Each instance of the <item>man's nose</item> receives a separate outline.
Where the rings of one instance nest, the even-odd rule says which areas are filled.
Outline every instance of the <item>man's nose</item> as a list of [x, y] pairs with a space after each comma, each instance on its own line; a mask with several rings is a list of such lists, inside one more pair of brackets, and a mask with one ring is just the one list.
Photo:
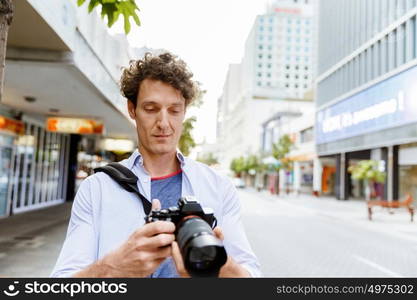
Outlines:
[[165, 129], [169, 127], [168, 112], [165, 110], [161, 110], [158, 116], [157, 124], [161, 129]]

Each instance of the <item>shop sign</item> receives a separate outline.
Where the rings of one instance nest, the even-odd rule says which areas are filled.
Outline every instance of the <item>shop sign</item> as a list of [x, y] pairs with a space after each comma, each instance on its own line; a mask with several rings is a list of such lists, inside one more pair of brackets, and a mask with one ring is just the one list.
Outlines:
[[322, 110], [318, 111], [316, 117], [316, 143], [319, 144], [331, 142], [356, 136], [417, 122], [417, 66], [403, 72], [381, 82], [371, 87]]
[[15, 134], [22, 135], [24, 134], [25, 128], [24, 123], [21, 121], [16, 120], [4, 117], [5, 116], [0, 116], [0, 131], [11, 133]]
[[100, 121], [88, 119], [74, 118], [51, 117], [46, 120], [46, 125], [47, 131], [64, 133], [81, 134], [96, 134], [100, 135], [104, 133], [104, 124]]
[[107, 138], [109, 139], [104, 139], [103, 138], [101, 147], [103, 150], [110, 151], [117, 153], [120, 153], [133, 152], [135, 146], [133, 141], [126, 139], [111, 139]]
[[275, 7], [274, 11], [276, 12], [274, 13], [280, 13], [293, 14], [297, 14], [297, 15], [301, 14], [301, 9], [297, 8], [291, 8], [279, 7]]
[[315, 159], [317, 157], [316, 154], [312, 153], [305, 153], [307, 154], [303, 154], [292, 156], [291, 156], [288, 158], [292, 161], [301, 161], [299, 162], [311, 161]]

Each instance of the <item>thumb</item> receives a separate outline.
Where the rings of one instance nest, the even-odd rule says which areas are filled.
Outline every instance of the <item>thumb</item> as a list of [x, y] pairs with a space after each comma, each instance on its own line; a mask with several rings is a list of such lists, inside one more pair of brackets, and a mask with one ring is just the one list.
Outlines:
[[160, 199], [152, 199], [152, 211], [157, 211], [161, 210], [161, 204], [159, 200]]

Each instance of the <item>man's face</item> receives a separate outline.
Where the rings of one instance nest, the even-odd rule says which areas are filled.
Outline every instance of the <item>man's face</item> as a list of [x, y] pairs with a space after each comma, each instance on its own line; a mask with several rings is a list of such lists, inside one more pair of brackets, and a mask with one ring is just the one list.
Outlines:
[[185, 100], [182, 96], [180, 91], [174, 88], [170, 85], [158, 80], [145, 79], [141, 84], [139, 89], [136, 108], [131, 101], [128, 101], [129, 116], [136, 121], [139, 143], [141, 147], [150, 154], [155, 154], [160, 155], [175, 152], [179, 140], [182, 132], [182, 126], [185, 114]]

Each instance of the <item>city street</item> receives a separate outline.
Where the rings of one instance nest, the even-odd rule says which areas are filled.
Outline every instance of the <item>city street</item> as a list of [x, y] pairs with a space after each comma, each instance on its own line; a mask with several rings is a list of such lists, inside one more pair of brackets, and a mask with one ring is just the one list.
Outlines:
[[341, 202], [331, 199], [319, 199], [301, 196], [297, 198], [291, 197], [280, 198], [269, 195], [265, 192], [260, 194], [254, 191], [243, 190], [239, 193], [243, 204], [243, 217], [246, 230], [252, 246], [260, 261], [264, 277], [416, 277], [417, 253], [417, 224], [410, 222], [408, 215], [401, 211], [391, 215], [385, 211], [381, 211], [376, 214], [373, 223], [367, 220], [365, 204], [358, 201]]
[[[244, 225], [254, 251], [260, 260], [262, 272], [265, 277], [417, 277], [417, 271], [413, 266], [417, 265], [417, 223], [411, 223], [405, 211], [399, 211], [392, 215], [385, 211], [376, 211], [373, 222], [368, 221], [364, 203], [359, 201], [337, 201], [331, 198], [315, 198], [308, 196], [273, 196], [264, 191], [259, 193], [251, 189], [239, 190], [241, 200]], [[50, 273], [61, 247], [65, 235], [71, 204], [66, 204], [15, 216], [0, 221], [0, 277], [47, 277]]]

